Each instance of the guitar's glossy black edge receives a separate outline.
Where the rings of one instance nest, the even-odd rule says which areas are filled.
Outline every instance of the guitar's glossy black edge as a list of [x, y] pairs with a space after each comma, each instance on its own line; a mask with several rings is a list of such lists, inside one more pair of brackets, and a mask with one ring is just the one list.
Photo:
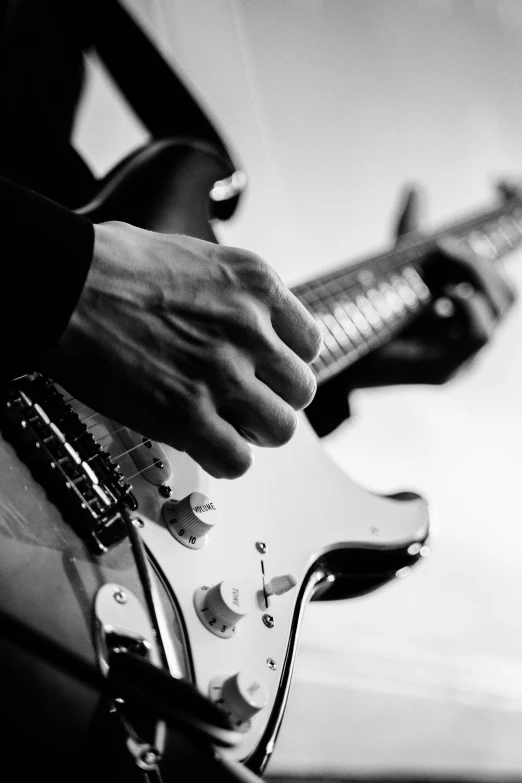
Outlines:
[[[309, 600], [339, 600], [366, 594], [393, 580], [401, 569], [412, 567], [425, 554], [420, 551], [426, 545], [429, 535], [428, 531], [423, 539], [410, 540], [392, 545], [379, 545], [360, 543], [340, 544], [322, 554], [308, 569], [298, 594], [290, 628], [288, 643], [278, 690], [272, 711], [264, 731], [254, 751], [249, 757], [242, 760], [246, 767], [259, 776], [263, 773], [273, 752], [288, 700], [292, 676], [296, 658], [299, 633], [305, 608]], [[377, 559], [387, 566], [378, 573], [376, 568], [364, 574], [364, 564]], [[353, 565], [353, 574], [348, 575], [346, 569]]]

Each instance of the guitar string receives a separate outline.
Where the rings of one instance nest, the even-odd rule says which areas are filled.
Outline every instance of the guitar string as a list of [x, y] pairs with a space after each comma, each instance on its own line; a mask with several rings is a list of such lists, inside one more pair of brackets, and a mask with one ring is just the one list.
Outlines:
[[[111, 456], [108, 450], [102, 447], [105, 453], [109, 456], [111, 460], [115, 462], [135, 450], [141, 448], [151, 448], [146, 444], [152, 440], [147, 438], [146, 441], [135, 446], [115, 456]], [[151, 462], [151, 465], [145, 467], [127, 477], [123, 476], [122, 480], [126, 482], [155, 466], [157, 462], [162, 460], [158, 459]], [[94, 443], [99, 444], [103, 440], [116, 434], [127, 428], [123, 426], [116, 430], [109, 432], [97, 439], [93, 439]], [[82, 423], [92, 417], [100, 414], [93, 412], [93, 413], [79, 420]], [[86, 432], [95, 427], [102, 425], [102, 422], [98, 422], [84, 429]], [[63, 401], [69, 403], [75, 401], [79, 401], [78, 398], [71, 397]], [[83, 433], [71, 441], [71, 444], [82, 438], [85, 433]], [[96, 454], [86, 460], [87, 464], [97, 458]], [[76, 490], [79, 497], [83, 496]]]
[[[520, 234], [521, 227], [518, 217], [513, 214], [509, 207], [520, 207], [520, 202], [518, 198], [512, 202], [477, 218], [473, 218], [463, 223], [446, 227], [430, 236], [411, 240], [408, 245], [404, 244], [387, 252], [348, 266], [344, 264], [336, 269], [332, 269], [312, 280], [297, 286], [292, 291], [298, 295], [304, 289], [303, 293], [313, 288], [314, 284], [320, 284], [332, 280], [340, 280], [351, 275], [355, 271], [368, 266], [370, 262], [376, 265], [385, 263], [394, 270], [398, 267], [411, 263], [418, 262], [431, 248], [435, 250], [437, 241], [445, 237], [452, 236], [463, 239], [472, 235], [474, 231], [481, 230], [487, 240], [499, 226], [501, 219], [509, 218]], [[496, 223], [488, 233], [486, 230], [491, 222]], [[510, 240], [508, 246], [513, 246]], [[411, 258], [407, 259], [408, 254]]]
[[[438, 237], [451, 235], [469, 243], [475, 234], [475, 242], [488, 242], [488, 255], [499, 258], [510, 249], [520, 244], [522, 236], [522, 229], [518, 218], [505, 206], [478, 219], [471, 220], [458, 228], [446, 229], [425, 240], [414, 240], [410, 247], [400, 247], [380, 256], [326, 274], [297, 287], [294, 292], [308, 308], [323, 324], [330, 338], [321, 356], [322, 373], [330, 374], [340, 362], [346, 363], [346, 342], [358, 350], [357, 343], [368, 343], [375, 334], [381, 342], [381, 327], [399, 327], [408, 320], [408, 312], [392, 313], [391, 320], [381, 317], [382, 324], [370, 324], [373, 334], [358, 334], [352, 330], [348, 333], [346, 321], [354, 321], [347, 312], [342, 324], [333, 310], [336, 305], [346, 311], [342, 300], [349, 299], [365, 319], [369, 320], [357, 303], [357, 292], [369, 301], [369, 305], [381, 315], [368, 295], [371, 288], [364, 285], [359, 276], [362, 271], [368, 271], [368, 266], [373, 266], [373, 274], [378, 278], [371, 281], [371, 287], [391, 283], [393, 279], [392, 271], [397, 274], [398, 268], [402, 267], [401, 278], [408, 284], [404, 277], [406, 268], [415, 264]], [[380, 268], [386, 261], [389, 267], [384, 275]], [[417, 291], [413, 291], [416, 299], [415, 308], [420, 304]], [[343, 333], [342, 345], [338, 335], [339, 331]], [[506, 220], [508, 220], [510, 231], [506, 231]], [[325, 315], [331, 316], [334, 321], [326, 320]]]
[[[43, 442], [39, 436], [37, 436], [41, 447], [43, 447], [58, 469], [81, 501], [87, 505], [95, 514], [97, 512], [93, 508], [92, 504], [78, 488], [75, 482], [67, 473], [59, 463], [53, 456], [47, 447]], [[123, 476], [122, 481], [127, 482], [131, 479], [134, 478], [147, 470], [151, 465], [127, 477]], [[125, 452], [117, 458], [111, 458], [109, 453], [106, 450], [105, 452], [115, 463], [118, 458], [120, 458], [129, 452]], [[138, 444], [138, 448], [140, 445], [145, 447], [145, 444]]]
[[151, 466], [142, 469], [134, 473], [127, 477], [123, 477], [124, 482], [129, 482], [130, 480], [143, 473], [150, 469], [150, 467], [154, 467], [153, 463]]
[[[315, 298], [320, 302], [310, 306], [328, 333], [321, 359], [323, 365], [322, 372], [326, 369], [331, 372], [342, 362], [346, 366], [348, 354], [356, 353], [353, 362], [363, 348], [371, 348], [372, 342], [384, 343], [406, 323], [412, 312], [417, 311], [422, 299], [403, 275], [403, 284], [410, 292], [407, 299], [397, 291], [393, 285], [393, 276], [386, 282], [392, 292], [395, 303], [400, 303], [401, 311], [395, 310], [387, 303], [381, 292], [377, 295], [383, 299], [387, 312], [383, 312], [372, 300], [369, 287], [366, 291], [358, 282], [359, 295], [348, 301], [348, 305], [357, 312], [357, 321], [353, 316], [353, 312], [349, 311], [344, 301], [346, 297], [345, 292], [335, 279], [320, 287], [327, 293], [315, 292]], [[336, 312], [334, 306], [342, 310], [342, 317]], [[358, 301], [361, 298], [365, 300], [363, 308]], [[364, 310], [372, 310], [372, 319]], [[343, 298], [339, 299], [339, 293], [343, 294]], [[363, 319], [365, 326], [360, 323]]]

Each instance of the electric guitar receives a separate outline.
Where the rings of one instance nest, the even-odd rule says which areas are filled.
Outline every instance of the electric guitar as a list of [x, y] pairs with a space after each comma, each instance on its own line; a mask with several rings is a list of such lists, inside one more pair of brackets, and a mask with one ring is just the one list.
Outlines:
[[[0, 659], [5, 682], [4, 705], [11, 717], [13, 743], [24, 731], [40, 749], [51, 747], [52, 737], [60, 737], [58, 757], [41, 760], [50, 770], [64, 767], [64, 760], [85, 755], [86, 736], [95, 759], [104, 743], [92, 729], [109, 714], [117, 713], [133, 771], [156, 775], [169, 726], [177, 728], [178, 745], [186, 732], [219, 748], [223, 764], [261, 774], [272, 752], [288, 696], [301, 619], [307, 601], [347, 598], [366, 593], [409, 573], [414, 563], [428, 554], [429, 516], [426, 502], [412, 492], [380, 497], [357, 486], [327, 458], [304, 415], [292, 441], [284, 448], [257, 450], [255, 464], [246, 476], [232, 482], [211, 480], [190, 458], [99, 415], [37, 373], [15, 380], [3, 394], [0, 447]], [[326, 345], [313, 367], [320, 384], [393, 336], [429, 304], [431, 296], [417, 265], [435, 236], [332, 270], [293, 289], [320, 322]], [[215, 242], [211, 219], [229, 212], [241, 180], [209, 146], [187, 140], [150, 143], [117, 169], [94, 201], [81, 210], [95, 221], [122, 220], [156, 231], [187, 234]], [[521, 242], [522, 202], [515, 196], [498, 207], [442, 230], [497, 258]], [[17, 759], [21, 771], [29, 759]]]

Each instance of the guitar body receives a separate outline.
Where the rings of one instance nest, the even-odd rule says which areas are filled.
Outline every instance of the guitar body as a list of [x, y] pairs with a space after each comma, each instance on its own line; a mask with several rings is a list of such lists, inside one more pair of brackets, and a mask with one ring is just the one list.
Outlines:
[[[266, 705], [250, 719], [236, 722], [242, 741], [227, 754], [260, 773], [270, 756], [285, 708], [296, 650], [299, 625], [307, 600], [344, 598], [365, 593], [403, 574], [426, 552], [429, 523], [426, 502], [412, 494], [382, 498], [357, 486], [329, 460], [303, 414], [293, 441], [279, 449], [256, 449], [254, 466], [243, 478], [231, 482], [211, 479], [191, 459], [167, 446], [160, 447], [163, 471], [170, 476], [167, 483], [161, 470], [142, 470], [132, 451], [117, 460], [122, 472], [130, 481], [137, 506], [134, 512], [143, 521], [142, 536], [149, 552], [181, 672], [202, 693], [215, 701], [223, 678], [248, 670], [267, 692]], [[49, 640], [97, 672], [97, 654], [93, 628], [93, 604], [101, 586], [115, 583], [146, 603], [128, 542], [124, 540], [102, 554], [94, 554], [67, 513], [61, 511], [37, 479], [10, 436], [0, 439], [0, 611], [13, 622]], [[82, 211], [96, 220], [124, 220], [152, 230], [189, 234], [215, 242], [209, 219], [209, 194], [215, 182], [231, 176], [222, 160], [204, 145], [168, 141], [152, 144], [119, 168], [95, 201]], [[7, 705], [12, 718], [11, 742], [29, 733], [40, 739], [26, 743], [43, 751], [59, 738], [58, 758], [42, 760], [43, 767], [60, 768], [65, 760], [99, 746], [91, 742], [99, 714], [100, 694], [39, 659], [38, 646], [10, 641], [8, 632], [0, 647], [4, 678], [8, 680]], [[251, 607], [229, 637], [216, 635], [201, 619], [195, 608], [204, 591], [225, 580], [238, 587]], [[204, 493], [219, 513], [219, 520], [199, 549], [184, 545], [171, 523], [173, 503], [195, 492]], [[117, 425], [95, 415], [90, 422], [102, 429], [106, 450], [114, 459], [128, 450], [128, 442]], [[284, 594], [267, 596], [266, 584], [275, 577], [290, 575]], [[71, 404], [81, 417], [93, 413], [77, 402]], [[23, 769], [35, 759], [18, 759]]]
[[[142, 598], [142, 592], [128, 543], [123, 542], [103, 556], [96, 556], [76, 534], [10, 443], [0, 438], [0, 610], [4, 616], [0, 641], [0, 665], [2, 669], [3, 747], [6, 754], [4, 772], [15, 774], [25, 781], [45, 771], [60, 780], [89, 778], [95, 772], [98, 780], [104, 780], [109, 761], [114, 758], [132, 781], [133, 767], [115, 742], [109, 751], [100, 740], [106, 729], [98, 719], [98, 714], [108, 716], [107, 703], [96, 688], [86, 686], [82, 681], [48, 662], [40, 649], [40, 636], [59, 645], [65, 656], [72, 655], [95, 673], [97, 666], [93, 634], [93, 600], [100, 587], [109, 582], [120, 584]], [[12, 634], [11, 625], [5, 622], [7, 617], [23, 625], [29, 636]]]

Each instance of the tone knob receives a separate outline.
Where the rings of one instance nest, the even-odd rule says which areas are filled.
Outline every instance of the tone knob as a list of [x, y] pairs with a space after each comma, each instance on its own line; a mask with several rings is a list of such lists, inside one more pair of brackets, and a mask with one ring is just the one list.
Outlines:
[[210, 681], [210, 697], [230, 718], [235, 728], [245, 731], [250, 727], [250, 720], [269, 703], [269, 694], [265, 686], [258, 677], [249, 671], [243, 670], [233, 675], [219, 675]]
[[238, 622], [247, 614], [251, 607], [251, 601], [243, 584], [229, 580], [225, 580], [217, 585], [200, 587], [194, 594], [194, 603], [197, 614], [204, 625], [214, 634], [223, 638], [229, 638], [235, 634]]
[[211, 500], [204, 494], [197, 492], [193, 492], [179, 501], [171, 500], [164, 504], [162, 511], [162, 516], [169, 531], [178, 542], [191, 549], [199, 549], [207, 543], [207, 535], [218, 521], [217, 509]]

